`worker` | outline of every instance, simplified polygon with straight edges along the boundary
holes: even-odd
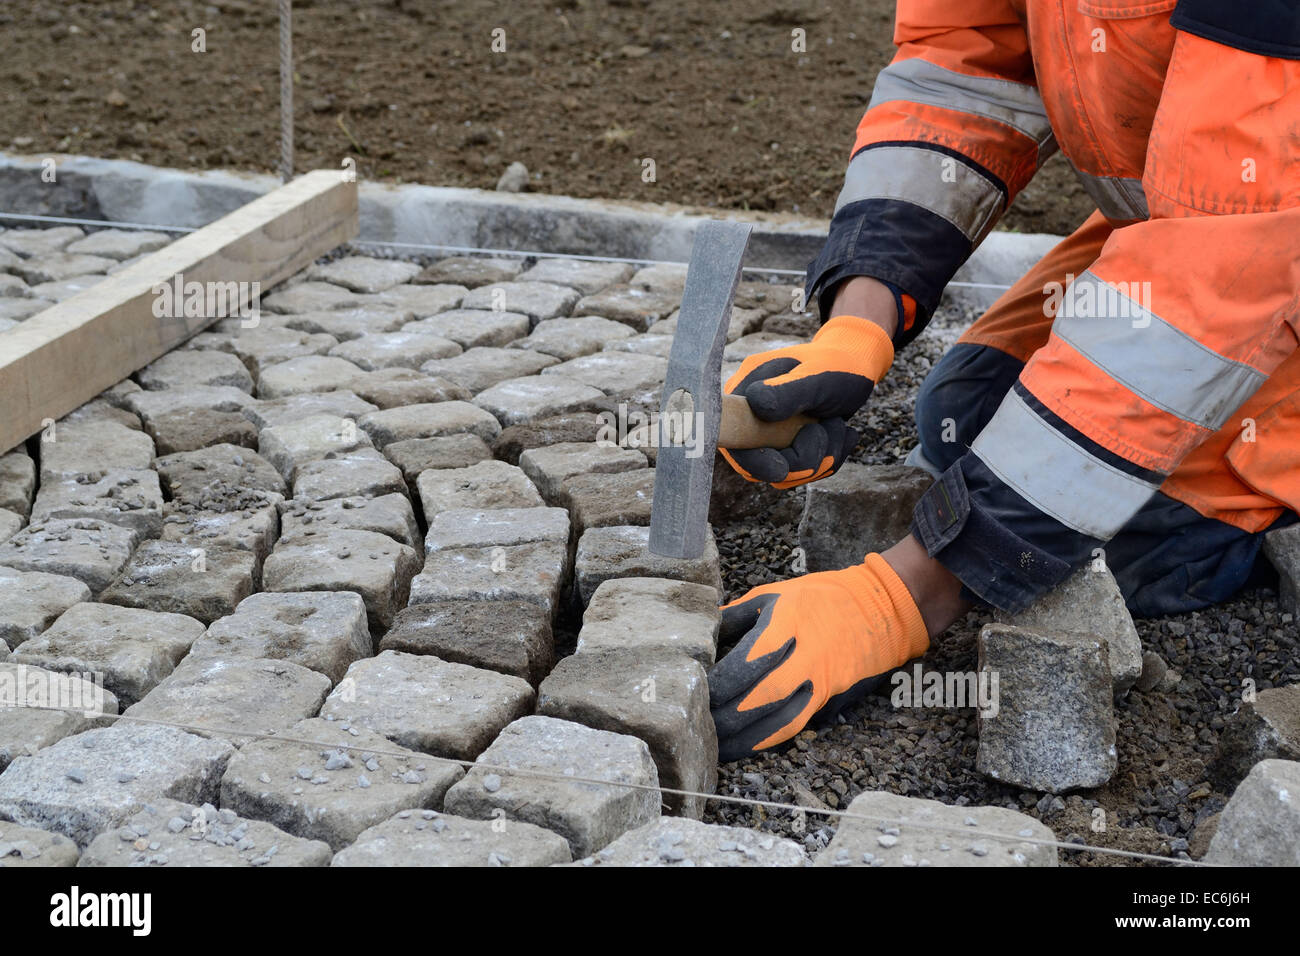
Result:
[[[1227,599],[1250,580],[1265,530],[1294,521],[1300,497],[1300,12],[1296,0],[1068,0],[898,0],[893,61],[880,73],[857,135],[826,243],[808,269],[807,292],[825,321],[810,343],[750,356],[725,386],[768,420],[804,413],[816,418],[786,448],[723,452],[747,479],[790,488],[835,473],[860,437],[847,424],[905,345],[920,334],[950,279],[1044,162],[1060,148],[1098,208],[969,328],[925,378],[914,408],[920,443],[907,460],[937,476],[915,509],[907,538],[858,565],[758,587],[723,608],[722,641],[738,643],[709,674],[722,758],[730,761],[788,741],[816,715],[825,720],[913,657],[975,604],[1018,613],[1089,561],[1105,560],[1134,614],[1185,612]]]

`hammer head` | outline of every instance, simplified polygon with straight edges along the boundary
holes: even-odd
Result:
[[[721,416],[721,366],[730,316],[751,225],[710,220],[697,229],[667,369],[658,423],[658,442],[649,544],[651,552],[665,557],[694,558],[702,555],[707,539],[712,477]]]

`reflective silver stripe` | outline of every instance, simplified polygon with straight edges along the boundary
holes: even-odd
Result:
[[[1147,501],[1159,486],[1121,471],[1090,454],[1032,411],[1014,390],[1010,391],[972,446],[972,451],[1009,487],[1046,514],[1070,528],[1103,541],[1112,538]]]
[[[1086,270],[1065,290],[1052,332],[1116,381],[1155,406],[1186,421],[1216,431],[1264,382],[1268,376],[1248,365],[1224,357],[1173,326],[1126,293]],[[1141,292],[1130,285],[1127,292]]]
[[[1144,189],[1140,179],[1133,178],[1096,176],[1082,171],[1071,162],[1077,177],[1102,214],[1114,221],[1145,220],[1149,218],[1149,211]]]
[[[888,65],[878,74],[869,109],[882,103],[898,100],[929,105],[985,117],[1013,128],[1039,145],[1039,164],[1055,151],[1056,145],[1040,94],[1034,86],[1000,79],[970,76],[949,70],[919,58],[913,58]]]
[[[850,162],[835,211],[850,203],[868,199],[895,199],[915,204],[947,220],[975,244],[982,239],[1004,207],[1005,195],[994,183],[955,157],[929,149],[905,146],[884,146],[863,150]]]

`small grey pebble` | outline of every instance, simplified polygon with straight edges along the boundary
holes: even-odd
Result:
[[[891,834],[883,834],[877,838],[878,845],[887,848],[895,846],[898,842],[898,837]]]
[[[66,777],[73,782],[80,784],[85,782],[85,771],[80,768],[72,768],[67,771]]]
[[[492,793],[497,792],[501,786],[501,779],[499,775],[493,773],[485,775],[482,781],[482,785],[485,791]]]

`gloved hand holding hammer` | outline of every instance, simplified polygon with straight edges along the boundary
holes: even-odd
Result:
[[[729,464],[747,480],[772,483],[775,488],[785,489],[823,478],[837,471],[861,437],[846,421],[865,404],[875,386],[894,359],[891,337],[899,321],[899,305],[891,288],[870,277],[853,277],[839,286],[831,316],[810,343],[751,355],[725,385],[724,393],[744,396],[757,419],[780,422],[802,414],[817,420],[801,428],[789,448],[718,449]]]
[[[722,760],[733,760],[792,738],[816,714],[830,715],[876,685],[888,672],[925,652],[930,636],[912,594],[886,558],[872,553],[862,565],[759,587],[723,608],[721,641],[739,643],[710,673],[710,689]],[[718,450],[743,477],[785,489],[826,477],[839,469],[861,436],[846,421],[863,406],[895,356],[891,337],[911,305],[884,284],[869,277],[855,277],[839,285],[830,317],[810,343],[749,356],[723,391],[744,396],[757,418],[779,422],[801,413],[818,420],[801,428],[789,449]]]

